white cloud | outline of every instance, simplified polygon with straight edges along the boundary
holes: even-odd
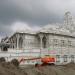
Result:
[[[41,29],[41,27],[39,26],[33,26],[32,29],[33,31],[37,31]]]
[[[13,23],[11,26],[12,31],[14,32],[20,30],[30,29],[29,30],[31,29],[28,25],[27,23],[19,22],[15,22],[17,23]]]
[[[14,32],[19,31],[23,31],[27,29],[28,30],[36,31],[40,29],[40,27],[38,26],[29,27],[31,26],[26,23],[22,22],[16,22],[11,25],[11,30]]]

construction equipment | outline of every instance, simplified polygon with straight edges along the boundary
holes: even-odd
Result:
[[[38,66],[43,66],[50,65],[54,65],[55,63],[55,57],[47,55],[43,56],[45,57],[41,57],[41,64],[37,63],[35,64],[36,68]]]
[[[47,64],[54,64],[55,60],[55,57],[46,55],[45,57],[41,58],[41,62]]]
[[[31,60],[37,60],[40,59],[38,60],[40,61],[36,62],[35,67],[40,66],[50,65],[54,65],[55,63],[55,57],[53,56],[45,55],[44,57],[40,57],[27,59],[23,58],[19,61],[20,63],[24,61]]]

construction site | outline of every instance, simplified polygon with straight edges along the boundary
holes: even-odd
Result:
[[[25,66],[25,64],[23,67],[18,65],[20,64],[16,61],[17,62],[14,62],[15,60],[14,58],[14,61],[13,60],[10,62],[6,62],[4,58],[0,58],[0,75],[75,75],[75,64],[72,62],[65,65],[57,65],[59,66],[55,65],[48,65],[40,66],[36,67],[32,65]]]
[[[0,75],[75,75],[75,9],[74,11],[75,5],[75,0],[0,0]]]
[[[38,49],[36,54],[35,51],[36,51],[35,49],[33,53],[34,54],[35,53],[35,55],[36,56],[32,55],[32,52],[27,53],[28,49],[27,51],[18,50],[14,51],[15,50],[10,50],[8,49],[7,45],[8,46],[7,44],[4,44],[0,45],[1,46],[6,47],[8,50],[9,51],[0,51],[0,75],[72,75],[70,74],[75,75],[75,65],[74,58],[67,57],[69,58],[60,57],[58,56],[58,59],[56,56],[58,55],[53,54],[48,55],[48,53],[45,53],[47,54],[43,56],[41,52],[40,54],[40,49],[39,51]],[[63,62],[60,61],[62,60]],[[29,55],[26,55],[27,54]]]
[[[12,36],[8,37],[2,38],[0,45],[0,75],[75,75],[75,23],[74,23],[70,12],[66,12],[64,16],[65,16],[64,22],[61,27],[61,25],[48,25],[42,28],[41,29],[41,30],[35,32],[28,30],[24,30],[15,32]]]

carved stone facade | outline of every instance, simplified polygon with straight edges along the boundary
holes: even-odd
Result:
[[[21,31],[16,32],[10,37],[8,41],[11,43],[11,48],[14,49],[22,50],[35,49],[39,49],[41,50],[48,49],[46,50],[50,49],[50,52],[52,50],[56,51],[56,54],[68,54],[72,55],[70,54],[75,54],[75,23],[74,23],[72,18],[70,14],[70,12],[66,12],[65,15],[64,23],[61,25],[60,24],[56,25],[57,24],[53,25],[48,25],[44,27],[40,30],[38,32],[34,32],[30,31],[30,32],[26,30],[27,31],[23,31],[19,32]]]

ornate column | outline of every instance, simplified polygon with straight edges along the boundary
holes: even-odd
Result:
[[[13,41],[11,37],[11,47],[13,50]]]
[[[42,40],[43,38],[43,34],[39,34],[40,40],[40,58],[42,56],[42,52],[43,46]]]
[[[41,51],[43,47],[42,41],[43,37],[43,34],[39,34],[40,40],[40,47]]]
[[[14,45],[14,46],[16,50],[16,45],[17,39],[18,38],[14,37],[15,44]]]
[[[22,39],[23,37],[23,46],[22,46],[24,50],[25,48],[25,36],[24,33]]]
[[[49,48],[49,36],[48,35],[44,36],[46,37],[46,48]]]
[[[12,38],[12,47],[14,50],[14,38]]]
[[[19,34],[16,34],[17,42],[17,49],[19,49],[19,36],[20,38]]]

